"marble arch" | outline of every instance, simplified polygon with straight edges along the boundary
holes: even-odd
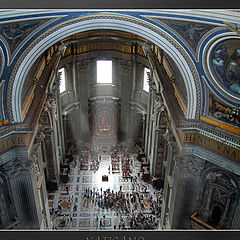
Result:
[[[198,81],[196,76],[197,70],[190,58],[180,44],[176,42],[172,37],[159,28],[145,21],[139,20],[132,17],[121,15],[108,13],[107,15],[97,14],[72,20],[60,24],[47,31],[37,39],[26,49],[16,65],[10,80],[10,86],[12,83],[12,93],[8,94],[9,98],[8,101],[11,102],[11,107],[10,114],[12,114],[12,122],[22,122],[21,101],[21,95],[24,82],[30,68],[36,60],[44,51],[57,42],[66,37],[77,33],[92,30],[104,29],[125,31],[136,34],[147,39],[162,48],[175,62],[180,67],[180,71],[183,77],[186,86],[188,103],[187,110],[187,119],[193,119],[198,118],[197,113],[197,108],[200,104],[197,95],[198,86],[196,86]]]

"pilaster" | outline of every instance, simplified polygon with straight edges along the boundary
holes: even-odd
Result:
[[[33,164],[33,161],[25,158],[26,159],[18,159],[9,162],[3,165],[4,170],[7,175],[8,176],[12,192],[13,200],[15,204],[17,216],[20,220],[21,227],[25,229],[39,229],[41,224],[42,218],[41,220],[42,215],[40,211],[39,204],[39,200],[37,192],[37,170]]]

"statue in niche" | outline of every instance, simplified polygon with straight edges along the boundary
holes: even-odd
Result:
[[[11,214],[10,213],[10,207],[11,203],[9,194],[7,186],[7,184],[4,178],[0,175],[0,226],[3,226],[9,223],[10,221]]]
[[[56,102],[54,98],[50,98],[46,103],[47,108],[49,108],[53,114],[53,116],[55,120],[56,122],[58,118],[57,110],[57,107]]]

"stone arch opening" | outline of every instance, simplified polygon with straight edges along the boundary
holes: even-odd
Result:
[[[18,63],[15,67],[15,74],[11,75],[10,84],[12,84],[12,91],[9,97],[12,102],[10,116],[12,113],[12,122],[22,122],[21,97],[23,85],[26,77],[31,66],[44,51],[62,39],[73,34],[90,30],[109,29],[114,30],[118,30],[136,34],[155,44],[166,51],[166,52],[175,62],[179,66],[181,66],[180,71],[183,77],[186,86],[188,103],[187,110],[187,119],[193,119],[198,117],[196,115],[198,102],[197,95],[196,76],[194,72],[194,65],[181,47],[170,37],[165,34],[161,30],[144,22],[142,22],[132,19],[109,14],[105,17],[98,15],[89,16],[88,18],[80,18],[77,20],[62,24],[49,31],[32,43],[31,45],[20,58]]]

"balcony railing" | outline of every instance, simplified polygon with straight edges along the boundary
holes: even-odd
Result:
[[[199,229],[210,230],[218,230],[218,228],[212,226],[205,222],[206,221],[197,216],[197,213],[193,213],[191,216],[190,224],[195,228]]]

